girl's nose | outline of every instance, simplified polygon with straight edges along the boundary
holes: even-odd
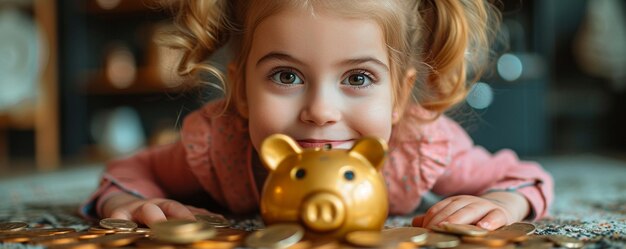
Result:
[[[321,126],[337,123],[341,118],[341,114],[339,106],[337,106],[337,101],[333,101],[333,97],[323,93],[323,91],[319,91],[309,95],[306,102],[303,107],[300,114],[300,119],[304,122],[310,124]]]

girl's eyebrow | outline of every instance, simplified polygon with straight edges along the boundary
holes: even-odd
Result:
[[[264,56],[259,59],[256,64],[256,68],[262,63],[266,61],[273,60],[279,60],[286,61],[301,65],[306,64],[291,55],[285,53],[277,52],[270,52]],[[354,65],[363,64],[369,62],[376,64],[381,67],[386,71],[389,71],[389,67],[384,63],[377,59],[372,57],[367,56],[358,58],[348,59],[337,64],[340,65]]]

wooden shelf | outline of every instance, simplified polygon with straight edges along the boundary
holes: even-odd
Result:
[[[145,12],[158,12],[162,11],[160,3],[156,3],[161,0],[116,0],[120,2],[115,4],[115,0],[89,0],[85,2],[83,9],[86,13],[93,14],[101,15],[114,14],[131,14]],[[106,6],[107,2],[112,2],[110,6]]]
[[[35,0],[0,0],[0,6],[7,6],[12,5],[10,6],[15,6],[23,8],[28,8],[32,7]]]
[[[155,74],[153,70],[147,69],[139,69],[136,79],[125,88],[115,87],[106,76],[103,71],[97,71],[88,74],[83,94],[92,95],[131,95],[142,94],[165,93],[182,93],[199,87],[199,85],[191,82],[183,82],[177,86],[169,87]]]
[[[19,115],[9,113],[5,112],[0,112],[0,129],[12,129],[27,130],[31,130],[34,128],[35,114],[35,110],[30,107],[20,112]]]

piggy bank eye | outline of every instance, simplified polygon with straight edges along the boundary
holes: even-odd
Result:
[[[344,173],[344,177],[345,179],[350,181],[354,179],[355,176],[353,171],[349,170],[345,172]]]
[[[303,179],[305,177],[306,173],[305,169],[299,168],[301,169],[298,169],[295,173],[296,180],[297,179]]]

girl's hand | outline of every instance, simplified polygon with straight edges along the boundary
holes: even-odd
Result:
[[[123,192],[109,197],[104,203],[102,209],[103,218],[113,218],[129,220],[148,225],[169,219],[179,219],[196,220],[194,214],[212,214],[208,210],[182,204],[173,200],[158,198],[142,199]]]
[[[492,230],[522,220],[527,214],[530,206],[523,196],[514,193],[500,192],[486,195],[482,197],[466,195],[455,196],[444,199],[433,206],[423,216],[418,216],[413,219],[413,226],[418,226],[428,228],[444,223],[465,224],[474,224],[485,229]]]

